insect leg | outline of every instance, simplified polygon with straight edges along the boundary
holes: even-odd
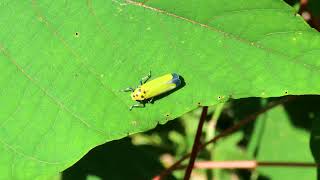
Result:
[[[149,74],[145,77],[143,77],[140,81],[140,85],[144,84],[145,83],[150,79],[151,75],[151,71],[149,71]]]
[[[148,100],[148,103],[154,104],[153,103],[154,98],[152,96],[152,98]]]
[[[124,92],[134,92],[134,89],[132,87],[129,87],[120,91]]]
[[[131,111],[133,108],[141,108],[145,107],[145,104],[141,103],[140,104],[136,104],[131,106],[129,110]]]

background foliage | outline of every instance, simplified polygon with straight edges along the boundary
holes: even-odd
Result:
[[[71,166],[95,146],[138,132],[146,131],[175,118],[180,118],[145,134],[140,134],[98,147],[92,151],[77,164],[63,173],[62,178],[72,178],[77,177],[95,179],[110,177],[125,179],[124,169],[134,179],[147,179],[159,173],[164,167],[190,150],[192,145],[199,114],[198,110],[185,114],[199,106],[206,105],[212,106],[204,135],[212,134],[210,120],[217,104],[233,99],[226,104],[217,124],[214,134],[221,132],[239,120],[264,107],[266,102],[274,100],[247,97],[274,97],[289,95],[320,94],[319,73],[320,37],[317,31],[311,28],[297,12],[311,12],[309,24],[317,29],[317,12],[316,3],[303,5],[289,2],[295,9],[280,0],[212,1],[194,1],[150,0],[142,3],[128,0],[90,1],[5,1],[0,2],[0,154],[0,179],[36,179],[61,178],[54,175]],[[278,107],[260,117],[257,122],[211,146],[201,153],[199,158],[205,160],[229,160],[246,159],[290,161],[312,161],[308,139],[311,130],[311,148],[314,159],[319,160],[319,145],[317,96],[300,96],[282,107]],[[145,108],[130,112],[127,108],[133,103],[128,95],[118,91],[130,85],[134,86],[150,69],[155,77],[170,72],[178,72],[186,83],[181,89],[161,98]],[[195,170],[194,175],[200,177],[214,177],[222,179],[237,176],[247,178],[281,178],[289,172],[295,177],[302,174],[304,178],[311,179],[316,176],[314,169],[302,169],[296,170],[259,168],[255,171],[216,171]],[[170,178],[181,178],[184,171],[176,171]],[[102,164],[95,164],[98,159]]]

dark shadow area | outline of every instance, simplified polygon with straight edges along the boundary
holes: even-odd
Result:
[[[236,170],[237,174],[239,174],[242,180],[247,180],[252,179],[252,170],[240,169],[242,170]],[[271,178],[260,173],[259,173],[258,177],[255,179],[260,180],[272,180]]]
[[[262,109],[262,105],[261,98],[256,98],[252,97],[254,98],[246,98],[237,100],[233,100],[231,106],[232,110],[231,114],[232,113],[234,117],[233,122],[236,123],[240,121],[257,112]],[[246,125],[242,130],[244,132],[244,136],[243,140],[238,144],[241,146],[246,146],[250,140],[251,138],[252,133],[254,129],[255,120],[253,122]]]
[[[318,118],[313,119],[312,124],[312,128],[310,142],[310,148],[313,156],[315,160],[319,165],[320,163],[320,112],[319,110],[316,117]],[[317,174],[317,179],[320,180],[320,169],[318,165]]]
[[[259,174],[258,178],[256,179],[259,180],[271,180],[271,178],[270,177]]]
[[[284,0],[285,2],[291,6],[295,6],[294,5],[300,2],[299,0]]]
[[[320,12],[320,1],[318,0],[309,0],[308,5],[308,10],[309,8],[313,16],[317,17],[318,18],[314,20],[319,20]],[[318,29],[317,29],[318,31],[320,30]]]
[[[154,176],[158,174],[164,169],[159,161],[159,155],[163,153],[160,149],[150,146],[134,146],[129,138],[125,138],[125,139],[113,141],[97,147],[93,149],[79,161],[74,165],[63,172],[62,180],[86,180],[88,175],[93,175],[101,179],[105,180],[109,179],[116,180],[130,179],[137,180],[149,180]],[[173,179],[173,177],[169,175],[168,179]]]
[[[312,120],[315,118],[319,111],[320,103],[320,96],[312,95],[306,95],[302,96],[296,96],[295,99],[285,104],[284,107],[286,111],[290,117],[292,124],[300,128],[310,131],[311,129],[312,124]]]
[[[243,120],[256,113],[263,109],[266,104],[270,102],[278,100],[279,99],[266,99],[256,98],[252,97],[254,98],[249,98],[241,99],[234,101],[232,106],[234,113],[235,118],[235,122],[237,122]],[[251,140],[254,135],[256,120],[253,120],[252,122],[244,126],[241,130],[243,132],[244,136],[242,140],[238,143],[239,146],[245,149],[247,147]],[[255,135],[257,139],[257,145],[258,146],[254,147],[253,153],[253,157],[256,157],[258,152],[259,152],[261,139],[264,133],[265,121],[263,121],[259,123],[262,123],[263,128],[256,132]]]

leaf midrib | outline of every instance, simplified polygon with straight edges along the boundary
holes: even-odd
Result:
[[[127,1],[127,5],[129,4],[147,9],[159,13],[188,22],[192,24],[194,24],[207,29],[214,32],[219,33],[223,35],[239,42],[239,43],[243,43],[250,46],[260,49],[269,53],[283,57],[283,61],[284,60],[291,62],[298,57],[303,53],[299,53],[299,55],[292,57],[282,52],[279,52],[278,50],[267,47],[264,46],[256,42],[260,42],[258,41],[250,41],[249,39],[245,39],[227,32],[208,25],[191,19],[189,19],[161,9],[149,6],[144,3],[134,1],[130,0],[125,0],[126,3]],[[318,69],[314,69],[314,67],[310,68],[313,65],[307,65],[306,67],[306,63],[301,63],[297,61],[294,61],[294,63],[301,64],[305,67],[312,71],[320,71],[320,67],[315,67]],[[302,32],[300,31],[291,31],[294,32]],[[310,31],[307,33],[311,33]],[[276,33],[278,32],[274,32],[272,33]]]

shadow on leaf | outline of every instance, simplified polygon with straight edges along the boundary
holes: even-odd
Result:
[[[150,179],[154,176],[158,174],[164,169],[159,161],[159,156],[161,153],[158,148],[155,148],[151,146],[134,146],[129,138],[125,138],[125,139],[113,141],[97,147],[91,150],[90,152],[74,165],[63,172],[62,180],[71,180],[78,179],[76,180],[97,179],[113,179],[111,180],[134,179],[141,180],[146,179]],[[168,178],[172,180],[172,177]]]

